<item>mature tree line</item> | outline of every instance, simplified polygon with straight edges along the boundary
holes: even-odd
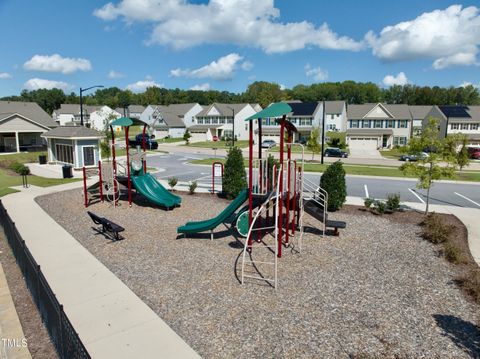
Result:
[[[425,105],[452,105],[456,104],[471,105],[480,105],[480,95],[478,89],[473,86],[459,87],[418,86],[414,85],[394,86],[387,88],[382,88],[371,82],[364,83],[351,81],[318,83],[307,85],[300,84],[290,89],[282,89],[279,84],[262,81],[258,81],[249,85],[245,92],[240,93],[212,90],[204,91],[192,90],[170,89],[154,87],[147,88],[143,93],[135,93],[115,87],[99,89],[92,94],[84,96],[84,103],[88,105],[107,105],[113,108],[123,108],[131,104],[150,105],[148,104],[165,105],[176,103],[199,103],[205,106],[214,102],[229,103],[237,103],[242,102],[259,103],[263,108],[271,103],[283,100],[320,101],[344,100],[349,104],[355,104],[384,102],[394,104]],[[2,100],[37,102],[46,112],[51,113],[63,103],[75,104],[79,102],[79,96],[73,92],[67,95],[62,90],[56,89],[40,89],[32,91],[23,90],[19,96],[11,96],[2,98]]]

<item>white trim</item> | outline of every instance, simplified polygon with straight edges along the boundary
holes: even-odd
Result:
[[[62,136],[64,137],[56,136],[47,136],[43,135],[40,137],[47,138],[59,139],[76,140],[80,140],[97,139],[101,139],[105,137],[106,136],[98,137],[99,136],[92,137],[94,136],[86,137],[68,137]]]
[[[56,143],[55,144],[55,149],[54,153],[55,157],[55,163],[60,163],[69,164],[75,166],[75,153],[74,148],[75,146],[70,144]],[[63,161],[59,161],[58,159],[57,146],[67,146],[72,147],[72,155],[73,163]]]
[[[379,106],[392,118],[390,119],[396,119],[381,103],[377,103],[374,107],[363,116],[362,119],[364,119],[375,109]]]
[[[81,154],[82,166],[89,167],[95,166],[96,161],[95,160],[95,145],[86,145],[78,146],[76,145],[77,148],[81,148]],[[84,153],[84,149],[85,147],[89,147],[93,148],[94,152],[93,153],[93,164],[91,165],[87,165],[85,164]]]
[[[23,118],[23,119],[39,126],[49,130],[53,129],[49,127],[41,124],[22,115],[18,113],[14,113],[2,119],[0,119],[0,123],[9,119],[15,116],[17,116]],[[53,119],[51,120],[54,122],[55,122]]]
[[[20,148],[19,137],[18,131],[16,131],[15,134],[16,148],[16,152],[18,153],[20,152]]]

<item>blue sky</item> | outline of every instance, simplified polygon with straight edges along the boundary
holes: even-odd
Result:
[[[367,1],[255,0],[141,0],[106,1],[62,0],[0,0],[0,28],[2,48],[0,59],[0,96],[15,95],[23,89],[59,87],[68,92],[98,84],[142,91],[146,86],[154,84],[168,88],[198,88],[243,92],[252,81],[261,80],[275,82],[289,88],[301,83],[306,84],[325,81],[371,81],[382,86],[409,83],[419,85],[459,86],[465,83],[480,84],[480,7],[476,1],[461,2],[437,0],[394,2],[371,0]]]

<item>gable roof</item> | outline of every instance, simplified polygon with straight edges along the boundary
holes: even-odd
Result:
[[[195,106],[198,104],[196,103],[186,103],[184,104],[171,104],[167,106],[169,112],[175,113],[176,114],[180,116],[183,116]]]
[[[378,105],[382,106],[386,111],[392,115],[394,119],[411,119],[411,114],[408,105],[402,104],[390,104],[374,103],[365,104],[357,105],[353,104],[348,106],[347,114],[348,119],[362,119]]]
[[[103,134],[95,130],[82,126],[59,126],[41,135],[42,137],[49,138],[103,138],[104,136]]]
[[[409,108],[411,115],[414,120],[423,120],[428,114],[432,108],[434,106],[422,106],[417,105],[413,106],[409,106]]]
[[[345,101],[325,101],[325,114],[340,114],[342,113],[344,108],[345,108]]]
[[[79,115],[80,113],[80,105],[78,104],[61,104],[60,108],[53,111],[58,115],[65,114]],[[89,114],[99,110],[104,106],[99,106],[83,105],[83,108],[84,114]]]
[[[232,109],[237,113],[241,111],[244,107],[251,105],[247,103],[235,104],[218,103],[214,103],[209,106],[204,107],[203,111],[202,111],[195,116],[199,117],[203,117],[208,116],[209,111],[210,113],[211,108],[215,107],[218,111],[220,114],[220,116],[231,117],[232,113]]]
[[[38,124],[44,127],[53,128],[59,126],[37,103],[31,102],[0,101],[0,120],[10,116],[14,114],[18,114],[28,119],[33,122]]]

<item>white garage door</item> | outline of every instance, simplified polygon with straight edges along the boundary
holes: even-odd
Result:
[[[353,137],[349,139],[349,143],[350,149],[355,148],[364,149],[377,150],[378,144],[378,139],[376,138],[360,137]]]
[[[206,133],[204,132],[190,132],[191,135],[190,142],[201,142],[206,141]]]

